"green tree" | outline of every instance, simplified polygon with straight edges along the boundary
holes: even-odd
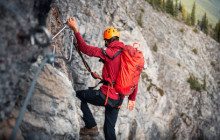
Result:
[[[179,7],[179,11],[182,12],[182,5],[180,0]]]
[[[178,0],[175,1],[174,16],[178,18],[178,12],[179,14],[178,5]]]
[[[160,0],[160,8],[163,9],[163,0]]]
[[[186,23],[187,25],[191,25],[191,17],[190,13],[187,13]]]
[[[198,18],[197,23],[197,27],[198,25],[201,29],[201,22]]]
[[[204,15],[201,20],[200,22],[199,20],[199,25],[202,32],[204,28],[204,21],[203,23]]]
[[[163,10],[165,10],[166,6],[166,2],[167,1],[163,0]]]
[[[214,32],[214,37],[219,43],[220,41],[220,20],[219,20],[214,29],[215,34]]]
[[[171,15],[175,16],[174,15],[174,5],[173,0],[171,0],[170,6],[171,8]]]
[[[155,5],[158,6],[158,0],[155,0]]]
[[[167,0],[166,5],[166,12],[174,16],[174,9],[173,0]]]
[[[157,5],[161,10],[162,8],[161,3],[162,5],[162,0],[157,0]]]
[[[168,14],[170,10],[170,6],[169,8],[170,4],[169,6],[170,3],[170,0],[166,0],[166,11]]]
[[[160,6],[160,0],[155,0],[154,3],[156,8],[158,9]]]
[[[182,8],[182,20],[185,21],[186,19],[186,13],[187,15],[185,7],[183,4],[181,10]]]
[[[193,25],[194,27],[196,18],[195,13],[196,7],[196,3],[194,2],[191,14],[191,25]]]
[[[152,6],[153,7],[155,7],[155,0],[151,0],[150,3]]]
[[[139,16],[138,21],[137,21],[140,27],[143,27],[142,15],[143,17],[142,12]]]
[[[206,34],[209,34],[208,21],[206,13],[205,13],[203,17],[201,22],[201,26],[200,26],[202,31]]]

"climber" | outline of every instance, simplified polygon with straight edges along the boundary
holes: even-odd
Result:
[[[76,95],[81,101],[81,109],[83,113],[83,119],[85,123],[85,127],[80,130],[80,135],[87,135],[94,136],[98,135],[98,130],[97,125],[87,103],[89,103],[98,106],[105,106],[105,115],[104,128],[105,140],[116,140],[115,130],[115,126],[117,119],[119,110],[124,98],[124,96],[119,95],[115,90],[114,86],[114,82],[110,89],[108,89],[110,82],[106,82],[109,77],[111,81],[115,81],[119,72],[120,64],[121,60],[119,50],[124,46],[123,42],[119,42],[120,35],[115,28],[109,28],[105,30],[104,35],[105,46],[108,47],[104,50],[100,49],[102,48],[87,45],[79,33],[75,18],[73,17],[67,20],[68,26],[73,29],[77,42],[80,51],[87,55],[91,57],[97,57],[103,60],[104,64],[102,74],[102,76],[105,81],[99,90],[90,90],[92,89],[76,91]],[[134,91],[128,98],[128,109],[133,110],[135,106],[135,100],[138,88],[136,87]],[[106,102],[106,96],[108,95],[107,105],[104,105]],[[110,59],[114,57],[112,56],[117,56],[113,59]]]

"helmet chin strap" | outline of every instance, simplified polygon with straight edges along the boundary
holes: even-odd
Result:
[[[109,44],[107,40],[105,40],[105,46],[106,48]]]

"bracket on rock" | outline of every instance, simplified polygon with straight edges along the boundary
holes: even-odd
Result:
[[[42,26],[40,26],[33,29],[30,29],[29,33],[25,33],[23,30],[18,33],[18,39],[21,43],[22,42],[25,40],[30,40],[31,44],[31,45],[35,45],[35,44],[41,47],[46,47],[50,45],[51,41],[51,36],[49,32],[46,27]]]
[[[69,32],[70,36],[69,37],[71,38],[71,42],[69,50],[69,53],[67,54],[69,54],[67,58],[63,56],[62,55],[62,59],[66,61],[68,63],[70,63],[72,60],[73,46],[73,44],[77,43],[76,42],[75,35],[74,37],[73,31],[71,31]],[[56,53],[56,48],[54,44],[53,49],[53,53],[51,54],[55,55]],[[54,66],[54,63],[51,64]],[[59,34],[59,33],[60,32],[56,33]],[[55,34],[54,38],[56,36]]]

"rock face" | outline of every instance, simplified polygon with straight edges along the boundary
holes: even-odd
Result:
[[[29,7],[23,8],[17,7],[22,14],[17,15],[23,24],[28,21],[27,27],[35,26],[39,23],[43,23],[44,19],[39,13],[40,6],[49,4],[51,8],[46,19],[46,25],[53,36],[56,33],[68,17],[75,16],[77,20],[80,32],[84,39],[88,44],[104,48],[103,33],[108,26],[113,26],[119,30],[121,36],[120,40],[126,44],[140,43],[139,49],[143,51],[145,58],[145,66],[140,78],[138,94],[136,100],[136,107],[133,112],[127,109],[127,99],[125,99],[119,114],[116,126],[116,131],[117,139],[208,139],[220,139],[220,113],[219,104],[220,98],[219,94],[220,90],[220,61],[220,44],[215,41],[201,32],[195,33],[193,28],[173,19],[171,16],[155,10],[144,0],[107,0],[80,0],[76,1],[68,0],[58,0],[51,2],[50,0],[44,3],[33,1],[27,3],[21,2],[18,5],[24,6],[29,3]],[[62,60],[56,59],[55,68],[48,64],[45,66],[37,80],[33,96],[30,101],[21,126],[19,131],[18,138],[23,139],[80,139],[79,130],[84,124],[81,118],[82,114],[80,110],[80,102],[75,96],[75,90],[86,89],[90,86],[94,86],[98,81],[93,80],[90,75],[86,70],[78,54],[74,49],[71,63],[66,63]],[[27,40],[24,44],[19,44],[16,34],[13,32],[16,28],[15,23],[7,24],[12,18],[13,12],[10,6],[7,6],[6,2],[0,2],[1,6],[1,10],[5,8],[7,12],[1,12],[2,22],[5,28],[1,28],[1,60],[0,67],[1,73],[0,96],[1,120],[2,122],[0,134],[5,136],[10,130],[4,128],[13,126],[5,120],[17,117],[19,111],[28,88],[31,82],[33,75],[42,59],[39,55],[43,52],[37,46],[31,47]],[[70,44],[69,37],[69,29],[66,29],[59,37],[52,41],[51,49],[54,44],[57,49],[57,54],[67,57]],[[92,112],[96,120],[101,133],[96,137],[82,137],[85,139],[104,139],[103,131],[104,115],[104,108],[90,105]],[[86,60],[93,70],[101,74],[102,63],[97,63],[99,59],[85,56]],[[201,89],[197,91],[190,88],[190,84],[186,81],[191,77]],[[23,16],[25,9],[29,12],[29,16]],[[13,1],[8,2],[13,6],[17,3]],[[28,52],[21,53],[28,48]],[[25,27],[17,25],[22,29]]]
[[[79,127],[78,116],[76,112],[75,93],[72,87],[71,83],[65,75],[56,69],[51,66],[52,65],[47,64],[42,71],[38,78],[35,88],[34,94],[27,108],[28,111],[25,114],[21,128],[23,135],[25,139],[55,139],[74,138],[79,139]],[[37,67],[33,65],[31,70]]]
[[[31,45],[31,44],[28,38],[34,28],[38,27],[38,23],[45,24],[45,18],[49,10],[51,0],[41,1],[16,1],[10,0],[8,1],[1,1],[0,4],[0,19],[2,27],[0,30],[0,45],[0,80],[0,121],[2,121],[9,115],[11,111],[14,107],[16,98],[18,98],[19,94],[22,90],[23,85],[22,84],[22,80],[25,74],[29,69],[31,64],[36,61],[38,55],[42,53],[42,48],[41,50],[35,45]],[[37,16],[41,9],[41,19]]]

